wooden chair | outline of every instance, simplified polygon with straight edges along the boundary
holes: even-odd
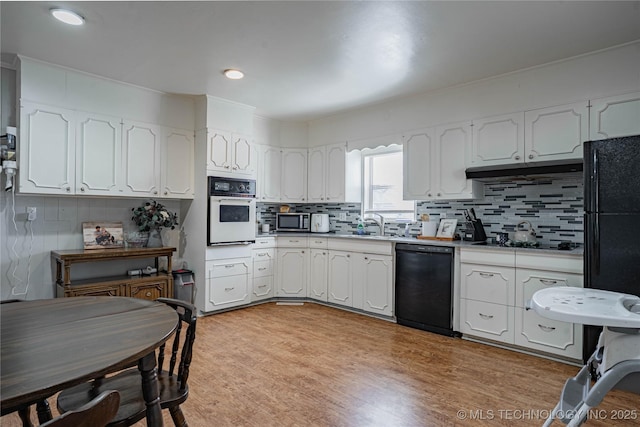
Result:
[[[158,352],[158,377],[160,404],[162,409],[169,409],[171,416],[176,427],[188,427],[180,406],[187,398],[189,390],[187,383],[192,355],[192,349],[195,338],[197,316],[195,306],[179,300],[164,298],[160,298],[156,301],[163,302],[176,310],[180,319],[171,348],[171,354],[167,369],[164,369],[164,358],[165,345],[161,346]],[[111,427],[118,426],[130,426],[146,416],[146,408],[142,393],[142,382],[140,373],[136,367],[120,372],[113,376],[100,379],[71,388],[60,393],[57,400],[58,410],[62,413],[75,409],[86,403],[104,390],[116,390],[120,392],[121,400],[120,408],[114,419],[107,425]]]
[[[60,416],[42,424],[41,427],[105,427],[116,414],[118,410],[120,402],[120,396],[118,392],[113,390],[109,390],[102,393],[95,398],[76,410],[67,412]]]

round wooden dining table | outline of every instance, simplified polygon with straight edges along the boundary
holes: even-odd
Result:
[[[162,426],[158,394],[155,350],[175,332],[178,322],[177,312],[165,304],[141,299],[120,297],[73,297],[8,303],[0,305],[0,394],[2,415],[24,409],[35,403],[43,401],[54,394],[67,388],[137,364],[142,376],[143,396],[147,404],[147,426]]]

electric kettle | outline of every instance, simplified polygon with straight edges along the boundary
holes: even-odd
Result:
[[[329,214],[311,214],[311,232],[318,233],[329,233]]]

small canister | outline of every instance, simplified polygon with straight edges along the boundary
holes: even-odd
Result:
[[[496,243],[501,246],[504,246],[509,239],[509,234],[505,232],[498,232],[496,238]]]

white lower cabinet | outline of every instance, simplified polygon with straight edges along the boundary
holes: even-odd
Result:
[[[277,283],[275,296],[280,297],[307,297],[307,278],[309,259],[309,251],[305,243],[304,247],[280,247],[280,237],[278,241],[277,257],[276,278]],[[293,239],[296,240],[304,240],[306,243],[306,237],[302,239]]]
[[[252,261],[250,257],[233,259],[212,260],[206,262],[207,297],[205,303],[205,311],[211,311],[243,305],[250,302],[251,296],[250,290]]]
[[[556,321],[540,316],[532,310],[527,310],[528,302],[537,290],[555,286],[583,287],[582,258],[575,256],[518,250],[490,251],[462,249],[460,271],[461,298],[460,305],[460,331],[467,336],[485,339],[572,359],[580,359],[582,351],[582,325]]]
[[[368,254],[357,254],[356,258],[356,267],[353,278],[354,303],[354,307],[363,309],[365,311],[388,316],[393,316],[393,257],[390,255]]]
[[[275,252],[275,248],[263,248],[259,247],[252,250],[253,268],[253,286],[252,290],[251,301],[257,301],[274,297],[274,274]]]
[[[330,251],[328,265],[328,301],[337,304],[349,307],[353,307],[353,268],[352,255],[350,252],[338,251]]]
[[[310,248],[310,265],[307,295],[307,297],[326,302],[328,298],[327,296],[328,274],[328,259],[329,257],[327,249],[316,249]]]

